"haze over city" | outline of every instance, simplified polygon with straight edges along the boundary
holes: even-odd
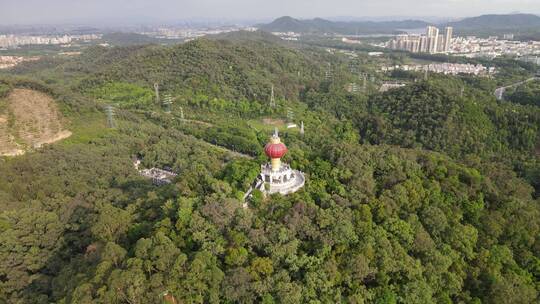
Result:
[[[42,24],[65,23],[102,23],[109,24],[157,22],[187,20],[267,20],[284,15],[289,15],[301,18],[350,16],[359,17],[375,17],[392,16],[401,18],[434,16],[439,17],[462,17],[483,14],[499,14],[515,12],[540,13],[540,2],[535,0],[452,0],[430,1],[408,0],[357,1],[345,0],[328,1],[318,0],[297,0],[293,1],[279,0],[272,1],[256,0],[237,0],[231,1],[209,0],[185,0],[181,1],[167,0],[148,1],[144,0],[118,0],[108,1],[104,0],[86,1],[54,0],[50,1],[30,0],[2,0],[0,7],[0,24]]]

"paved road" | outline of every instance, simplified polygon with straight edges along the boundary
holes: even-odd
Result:
[[[497,100],[503,100],[505,91],[510,88],[516,87],[534,80],[540,80],[540,77],[533,77],[526,80],[506,86],[497,88],[494,93]]]

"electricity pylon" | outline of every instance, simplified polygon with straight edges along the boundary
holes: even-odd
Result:
[[[275,107],[276,106],[275,99],[274,87],[272,84],[271,90],[270,105],[271,107]]]
[[[293,122],[294,118],[294,113],[291,108],[287,108],[287,118],[289,122]]]
[[[154,83],[155,95],[156,99],[156,103],[159,104],[160,102],[159,89],[159,85],[158,83]]]
[[[107,120],[109,128],[113,129],[116,128],[116,124],[114,118],[115,114],[114,109],[111,105],[106,105],[105,110],[107,116]]]
[[[163,108],[166,113],[170,113],[171,112],[172,98],[170,95],[166,95],[164,99],[162,105],[163,103]]]

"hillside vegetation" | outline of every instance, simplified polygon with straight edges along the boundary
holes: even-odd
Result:
[[[0,302],[13,303],[253,303],[428,303],[538,303],[540,290],[539,126],[539,108],[495,100],[491,90],[494,82],[477,78],[437,76],[380,94],[376,78],[363,92],[347,93],[345,86],[359,77],[351,72],[351,63],[361,72],[373,64],[367,56],[353,62],[324,50],[277,43],[244,33],[232,38],[202,39],[175,46],[140,46],[117,48],[91,48],[75,59],[29,73],[21,69],[16,75],[40,80],[25,80],[25,85],[49,93],[72,122],[72,137],[21,157],[0,159],[0,261]],[[281,138],[290,150],[283,160],[306,174],[306,187],[292,195],[263,197],[257,190],[244,209],[242,197],[267,159],[262,150],[275,125],[281,128]],[[142,159],[141,167],[166,167],[180,174],[170,185],[155,187],[132,167],[134,157]],[[170,114],[149,98],[155,81],[173,98]],[[114,104],[116,128],[108,128],[101,106],[105,103]],[[305,122],[305,135],[283,126],[288,122]],[[271,84],[275,85],[276,107],[267,105]]]
[[[358,123],[364,139],[374,144],[389,143],[407,147],[417,147],[444,152],[455,157],[471,154],[482,156],[511,153],[534,153],[536,147],[540,146],[540,112],[538,108],[506,105],[499,105],[482,95],[458,97],[459,83],[454,83],[454,87],[449,83],[428,82],[389,92],[372,99],[368,106],[366,115],[361,115]]]
[[[325,63],[324,54],[308,55],[296,50],[285,48],[268,42],[252,41],[242,43],[201,39],[180,45],[171,47],[162,47],[150,46],[108,50],[103,48],[94,48],[82,57],[83,62],[66,66],[67,71],[80,72],[90,72],[92,76],[82,78],[79,88],[84,91],[116,81],[133,83],[148,88],[153,88],[153,83],[159,83],[162,90],[181,94],[187,96],[202,94],[213,97],[268,100],[271,86],[276,86],[278,96],[293,98],[304,84],[320,79],[322,73],[320,65]]]
[[[505,93],[505,99],[506,99],[514,103],[526,105],[532,105],[540,107],[540,84],[537,82],[530,82],[525,84],[524,84],[515,88],[508,89]]]

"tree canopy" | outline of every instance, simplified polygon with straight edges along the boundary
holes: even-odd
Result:
[[[0,158],[0,296],[0,303],[515,303],[538,303],[540,290],[539,107],[526,102],[497,102],[490,91],[494,80],[438,76],[383,93],[377,92],[377,78],[361,93],[346,92],[345,85],[358,76],[350,72],[345,57],[307,46],[293,47],[244,33],[231,38],[201,39],[175,46],[135,46],[114,48],[90,47],[79,57],[28,73],[22,69],[0,83],[0,111],[4,91],[25,85],[52,95],[70,121],[73,137],[14,158]],[[290,150],[283,160],[307,174],[305,188],[293,194],[264,197],[257,191],[244,209],[242,197],[266,160],[262,149],[274,127],[280,128],[282,139]],[[138,174],[132,162],[138,157],[143,168],[167,168],[179,174],[171,184],[159,187]],[[169,114],[153,101],[152,88],[156,81],[174,100]],[[116,128],[108,128],[103,104],[114,104]],[[271,84],[275,85],[276,107],[267,105]],[[285,123],[304,121],[305,135]],[[326,77],[321,62],[332,70],[332,77]],[[368,69],[361,59],[353,64]]]

